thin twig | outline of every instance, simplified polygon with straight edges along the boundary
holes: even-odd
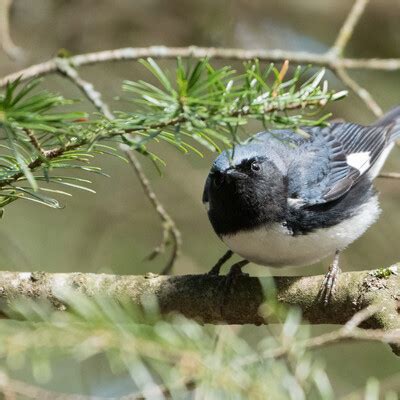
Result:
[[[157,197],[146,176],[139,161],[129,147],[128,148],[122,147],[135,171],[140,181],[145,193],[162,221],[163,231],[161,244],[154,249],[149,258],[153,258],[157,255],[164,252],[171,236],[173,246],[171,256],[161,274],[169,274],[171,271],[176,260],[179,255],[182,243],[181,234],[173,220],[167,212],[162,204]],[[77,70],[73,68],[67,59],[57,59],[58,71],[63,75],[72,81],[73,84],[77,86],[91,103],[103,114],[112,121],[115,118],[109,107],[104,101],[100,92],[95,89],[93,84],[81,78]],[[126,132],[120,133],[125,134]]]
[[[354,30],[364,11],[369,1],[370,0],[356,0],[339,32],[335,42],[330,51],[332,55],[338,56],[342,55],[347,44],[351,38],[353,34]]]
[[[31,143],[34,148],[44,157],[46,157],[46,150],[43,149],[40,144],[38,140],[32,130],[28,129],[24,129],[24,131],[30,140]]]
[[[19,78],[23,80],[57,71],[61,71],[75,80],[77,85],[88,95],[92,97],[92,101],[98,109],[102,106],[98,101],[99,92],[93,91],[92,85],[76,76],[75,68],[85,65],[110,61],[133,60],[146,57],[163,58],[189,57],[194,58],[213,58],[237,60],[248,60],[255,59],[273,61],[291,61],[297,63],[309,63],[316,65],[327,66],[337,73],[338,77],[358,95],[377,117],[383,113],[371,95],[354,81],[346,72],[346,68],[356,68],[390,70],[400,69],[400,59],[347,59],[342,57],[343,52],[353,33],[356,25],[361,17],[369,0],[356,0],[341,29],[334,44],[329,51],[323,54],[300,52],[290,52],[279,50],[250,50],[226,48],[206,48],[193,46],[187,47],[176,47],[154,46],[146,48],[126,48],[97,52],[74,56],[67,59],[61,59],[56,58],[7,76],[0,81],[0,87],[5,85],[8,81]]]
[[[48,161],[56,158],[63,155],[65,152],[79,148],[88,143],[88,142],[85,138],[84,140],[77,142],[72,143],[68,143],[62,147],[55,148],[53,149],[45,150],[45,157],[41,156],[35,159],[26,166],[32,171],[36,170],[39,167],[47,160]],[[7,186],[14,182],[15,182],[24,176],[24,171],[20,171],[13,174],[8,178],[0,181],[0,188]]]
[[[19,61],[23,59],[23,53],[21,49],[13,43],[10,33],[10,28],[9,24],[10,12],[13,0],[0,0],[0,46],[10,59],[14,61]]]
[[[352,79],[344,68],[336,68],[335,71],[337,75],[342,81],[345,85],[351,89],[365,104],[374,114],[377,118],[383,115],[383,112],[381,108],[374,99],[372,95],[364,88],[359,85],[356,81]]]
[[[107,50],[73,56],[68,59],[71,66],[78,67],[106,62],[113,62],[139,59],[149,57],[161,59],[191,58],[198,59],[202,58],[247,61],[257,59],[261,61],[281,62],[288,60],[293,63],[302,64],[311,64],[317,66],[325,66],[334,69],[340,67],[348,69],[360,69],[393,71],[400,69],[400,58],[381,59],[377,58],[365,59],[333,57],[331,53],[312,53],[300,51],[286,51],[278,49],[261,49],[249,50],[234,48],[211,48],[193,46],[183,47],[152,46],[140,48],[123,48],[112,50]],[[58,71],[57,57],[48,61],[38,64],[8,75],[0,80],[0,87],[4,87],[7,82],[20,78],[26,80]]]
[[[68,59],[62,58],[56,59],[58,71],[63,75],[71,80],[82,92],[87,98],[95,107],[99,111],[107,118],[111,120],[114,117],[107,104],[103,101],[101,97],[101,93],[94,89],[93,84],[81,78],[76,69],[72,67]]]
[[[375,314],[381,310],[382,306],[381,304],[374,304],[374,303],[359,311],[355,314],[352,317],[343,327],[342,329],[345,330],[349,331],[349,332],[358,327],[363,323],[373,316]]]
[[[121,145],[121,149],[123,150],[136,173],[139,179],[143,189],[160,218],[163,226],[163,235],[161,243],[148,258],[154,258],[156,255],[164,252],[170,238],[172,239],[172,254],[167,264],[161,273],[164,274],[169,274],[180,252],[182,243],[181,234],[173,220],[167,212],[162,204],[158,199],[149,181],[145,175],[141,166],[130,147],[126,145]]]
[[[378,342],[396,345],[400,345],[400,329],[386,330],[378,329],[372,330],[362,329],[358,327],[383,308],[381,304],[372,304],[353,315],[351,319],[346,323],[340,329],[295,343],[264,352],[260,357],[251,357],[247,358],[242,361],[243,365],[253,363],[262,359],[276,359],[284,357],[295,348],[299,348],[307,350],[311,350],[326,346],[344,342],[354,341],[356,340],[374,342]]]
[[[146,400],[155,397],[161,393],[166,399],[172,398],[171,394],[171,390],[164,385],[159,385],[149,389],[144,393],[139,395],[129,394],[131,395],[122,396],[119,400]],[[188,391],[193,391],[196,387],[196,382],[192,379],[188,379],[181,382],[174,384],[174,389],[184,388]]]
[[[224,48],[207,48],[194,46],[184,47],[175,47],[155,46],[140,48],[126,48],[89,53],[71,57],[67,60],[55,58],[46,62],[32,66],[26,69],[7,76],[0,81],[0,87],[4,86],[7,82],[19,78],[23,80],[62,70],[64,74],[70,74],[72,79],[75,79],[80,88],[90,95],[95,105],[99,108],[101,104],[96,105],[98,92],[92,90],[92,86],[85,90],[84,87],[91,84],[76,77],[75,68],[85,65],[112,61],[133,60],[148,57],[171,59],[180,57],[187,58],[212,58],[236,60],[245,60],[258,59],[264,61],[290,61],[296,63],[310,63],[314,65],[325,66],[330,68],[337,73],[338,77],[358,95],[377,117],[382,114],[381,109],[371,95],[347,74],[346,69],[354,68],[363,69],[394,70],[400,69],[400,59],[361,59],[343,58],[342,55],[367,5],[370,0],[356,0],[340,30],[334,43],[328,52],[321,54],[316,53],[284,51],[276,49],[272,50],[265,49],[251,50]]]
[[[45,150],[45,156],[47,160],[51,160],[63,155],[66,151],[74,150],[82,147],[88,144],[91,141],[87,138],[81,138],[80,140],[72,142],[66,144],[61,147],[56,147],[52,149]],[[123,132],[115,132],[109,135],[109,137],[121,136],[125,133],[131,133],[137,131],[141,131],[165,128],[165,127],[169,126],[173,126],[177,124],[186,121],[180,117],[179,117],[153,124],[149,126],[145,129],[141,128],[129,129]],[[19,171],[11,175],[9,178],[0,180],[0,188],[4,187],[18,180],[25,175],[23,171]],[[40,167],[44,162],[45,158],[41,156],[35,159],[28,164],[28,168],[33,171]]]
[[[107,138],[110,138],[123,135],[127,133],[132,133],[140,131],[143,132],[163,129],[164,128],[178,125],[187,121],[187,118],[183,116],[179,116],[170,119],[152,124],[146,127],[140,127],[130,128],[123,131],[108,133]],[[290,104],[286,104],[283,102],[275,102],[265,107],[264,112],[267,113],[277,111],[301,109],[307,106],[322,106],[326,105],[327,99],[312,99],[303,101],[299,100]],[[47,159],[50,160],[62,155],[69,150],[74,150],[82,147],[86,145],[90,142],[89,138],[82,138],[72,143],[68,143],[64,146],[44,151]],[[0,180],[0,188],[9,185],[24,176],[23,170],[13,174],[7,179]],[[235,117],[240,116],[245,116],[251,114],[251,111],[249,107],[245,107],[234,110],[231,111],[230,115]],[[44,157],[39,157],[28,164],[28,168],[33,171],[34,170],[42,165],[44,161]]]
[[[346,47],[354,32],[356,26],[365,10],[369,0],[355,0],[354,4],[341,28],[333,45],[328,52],[335,59],[343,59],[343,54]],[[333,69],[339,79],[357,95],[374,114],[376,117],[380,117],[383,113],[380,107],[369,92],[358,84],[355,80],[353,80],[347,72],[345,66],[337,65],[331,69]]]

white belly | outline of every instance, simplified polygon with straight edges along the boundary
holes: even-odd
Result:
[[[278,224],[266,227],[261,227],[251,231],[245,231],[232,235],[223,236],[222,239],[233,252],[254,263],[273,267],[310,265],[332,254],[337,250],[342,250],[359,237],[375,222],[380,212],[377,197],[373,197],[368,203],[363,205],[355,216],[336,225],[328,228],[320,229],[306,235],[292,236],[285,226]]]

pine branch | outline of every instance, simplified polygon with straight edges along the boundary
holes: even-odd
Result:
[[[59,96],[44,91],[32,95],[39,82],[33,81],[22,87],[19,80],[8,85],[4,94],[0,96],[0,129],[5,132],[8,145],[1,145],[9,152],[0,155],[0,184],[3,206],[19,198],[26,198],[53,207],[59,207],[58,201],[42,195],[41,191],[54,191],[40,187],[36,181],[42,180],[80,189],[91,190],[79,184],[68,182],[72,177],[52,176],[55,169],[72,167],[95,172],[100,171],[88,165],[93,153],[115,153],[115,144],[108,146],[101,143],[110,140],[128,145],[134,150],[150,157],[155,163],[162,162],[155,154],[148,151],[147,142],[161,139],[184,152],[193,151],[201,155],[198,149],[185,139],[190,139],[212,150],[219,150],[218,140],[227,145],[238,140],[236,132],[250,117],[277,125],[294,127],[301,124],[315,125],[323,122],[325,117],[315,121],[301,114],[287,114],[295,109],[317,111],[329,102],[341,98],[345,93],[328,91],[327,83],[322,81],[324,71],[320,71],[307,81],[299,83],[305,69],[297,68],[293,77],[282,81],[278,70],[270,65],[263,71],[257,62],[247,65],[243,74],[238,74],[230,68],[215,69],[206,61],[200,61],[191,69],[178,62],[175,82],[165,75],[152,59],[142,62],[160,82],[162,89],[144,82],[127,82],[124,86],[130,95],[129,99],[138,105],[135,113],[118,113],[116,118],[91,83],[83,80],[75,69],[66,61],[58,60],[59,72],[71,80],[84,94],[91,103],[103,114],[105,118],[90,120],[83,113],[59,113],[58,107],[72,103]],[[175,242],[174,254],[178,252],[180,240],[172,233]],[[168,223],[168,233],[177,230]],[[31,187],[20,186],[25,179]],[[55,191],[60,195],[68,192]]]

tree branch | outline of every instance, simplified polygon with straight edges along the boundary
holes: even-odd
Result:
[[[329,52],[321,54],[298,51],[286,51],[278,49],[259,49],[249,50],[232,48],[196,47],[198,46],[180,47],[151,46],[140,48],[123,48],[76,55],[68,58],[70,65],[77,68],[82,66],[110,62],[134,60],[149,57],[160,59],[193,58],[197,59],[204,58],[230,60],[249,61],[255,59],[262,61],[282,62],[286,60],[300,64],[311,64],[317,66],[325,66],[334,69],[338,68],[380,70],[392,71],[400,69],[400,58],[381,59],[377,58],[368,59],[356,58],[341,58],[333,56]],[[7,82],[20,78],[25,80],[53,73],[58,71],[57,57],[46,62],[34,65],[6,76],[0,80],[0,87],[4,87]]]
[[[280,303],[301,308],[305,319],[314,324],[345,324],[359,311],[372,304],[378,304],[379,311],[363,323],[362,327],[386,330],[400,329],[400,278],[397,266],[381,270],[344,273],[340,275],[337,289],[328,307],[324,307],[317,299],[324,276],[260,278],[240,277],[231,293],[221,298],[226,291],[220,290],[226,277],[205,275],[163,276],[151,274],[144,276],[121,276],[104,274],[25,272],[0,272],[0,310],[4,316],[8,315],[8,304],[17,299],[27,299],[31,300],[46,299],[58,310],[66,309],[61,295],[66,289],[92,296],[106,296],[116,300],[129,298],[135,305],[140,305],[144,296],[154,295],[158,301],[161,313],[165,315],[174,312],[182,314],[186,317],[199,320],[205,323],[253,324],[269,324],[268,317],[264,318],[260,312],[260,308],[264,300],[263,288],[272,287],[272,278],[276,287],[276,297]],[[400,355],[400,348],[395,349]]]
[[[352,79],[345,69],[341,68],[337,68],[335,71],[338,78],[342,80],[342,82],[356,94],[373,113],[376,117],[380,117],[384,114],[381,108],[375,100],[368,90],[359,85],[356,81]]]
[[[77,71],[69,63],[68,59],[62,58],[57,58],[56,60],[58,71],[63,75],[72,81],[95,107],[99,111],[108,119],[113,119],[114,117],[107,104],[103,101],[101,97],[101,93],[94,88],[93,84],[81,78]]]
[[[351,38],[353,34],[354,30],[364,11],[366,7],[370,0],[356,0],[339,32],[334,44],[330,50],[333,55],[337,56],[341,56],[347,44]]]
[[[142,187],[146,195],[162,222],[163,232],[162,239],[160,245],[155,248],[148,258],[153,259],[159,254],[164,253],[170,239],[172,239],[172,250],[171,255],[166,265],[163,269],[161,273],[166,274],[170,273],[176,260],[180,253],[182,244],[182,239],[181,234],[174,221],[168,213],[165,208],[156,195],[149,181],[144,173],[141,165],[132,150],[127,145],[121,145],[121,147],[138,177]]]
[[[13,0],[0,0],[0,46],[10,59],[14,61],[20,61],[24,58],[22,50],[14,44],[10,34],[10,29],[9,22],[10,12]]]
[[[28,164],[28,168],[33,172],[47,160],[55,159],[68,151],[83,147],[89,143],[91,139],[85,138],[81,138],[80,140],[69,143],[61,147],[57,147],[45,151],[45,157],[39,157]],[[138,127],[125,129],[124,131],[118,132],[112,132],[107,135],[99,138],[108,139],[128,133],[141,132],[161,129],[184,123],[189,120],[184,116],[183,115],[164,121],[154,123],[144,127],[140,126]],[[264,112],[268,113],[276,111],[302,109],[308,106],[322,106],[326,105],[327,101],[326,99],[307,99],[305,100],[296,100],[288,104],[280,102],[273,102],[264,106]],[[0,181],[0,188],[7,186],[23,177],[25,172],[21,171],[18,171],[7,178]],[[246,106],[242,108],[233,109],[230,115],[234,117],[251,115],[251,110]],[[96,91],[99,96],[101,94]]]

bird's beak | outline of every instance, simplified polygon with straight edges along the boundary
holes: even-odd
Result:
[[[247,178],[247,175],[244,173],[240,172],[233,168],[230,168],[226,170],[225,173],[228,178],[239,179],[243,179]]]

